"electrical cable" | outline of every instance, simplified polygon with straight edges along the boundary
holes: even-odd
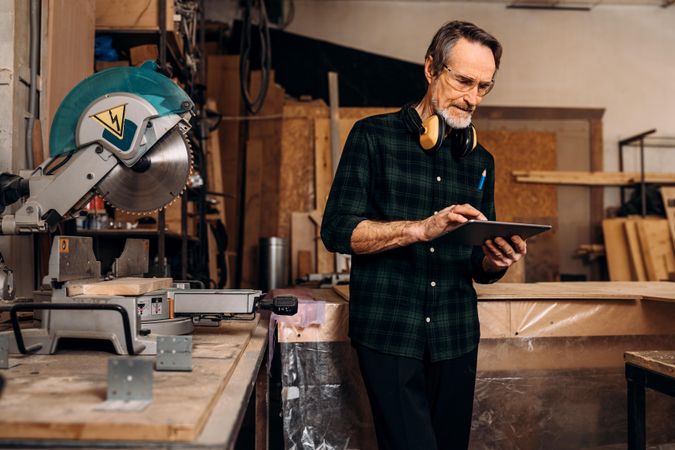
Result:
[[[271,43],[268,23],[264,0],[246,0],[246,4],[244,11],[240,51],[240,84],[242,96],[247,110],[252,114],[257,114],[263,106],[267,92],[268,85],[271,68]],[[251,53],[251,30],[252,26],[251,15],[254,6],[254,2],[257,2],[258,8],[258,30],[260,41],[260,51],[261,85],[257,96],[253,101],[249,90],[250,61]]]

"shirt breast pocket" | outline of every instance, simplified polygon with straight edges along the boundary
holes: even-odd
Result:
[[[480,209],[482,204],[483,196],[483,190],[475,186],[462,186],[456,190],[455,195],[451,195],[447,203],[448,205],[455,204],[469,204],[475,208]]]

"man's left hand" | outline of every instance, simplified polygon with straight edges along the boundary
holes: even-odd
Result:
[[[483,268],[485,272],[498,272],[507,268],[521,259],[527,252],[527,243],[519,236],[515,235],[510,237],[510,242],[501,237],[497,237],[493,240],[486,240],[482,247],[485,257],[483,260]]]

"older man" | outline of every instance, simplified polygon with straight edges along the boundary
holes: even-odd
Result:
[[[476,295],[472,282],[489,283],[497,280],[526,253],[526,242],[517,236],[486,241],[481,248],[451,243],[445,235],[469,219],[494,220],[494,159],[479,143],[471,121],[472,113],[493,87],[503,48],[492,35],[470,23],[454,21],[439,28],[425,55],[424,73],[429,86],[423,99],[394,113],[370,117],[356,123],[347,140],[326,207],[321,236],[328,250],[353,254],[350,291],[350,336],[358,354],[361,372],[369,395],[380,449],[460,449],[468,447],[471,421],[479,334]]]

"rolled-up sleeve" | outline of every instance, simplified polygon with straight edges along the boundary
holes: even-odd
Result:
[[[329,251],[347,254],[352,254],[351,239],[353,231],[360,222],[367,219],[366,213],[368,209],[370,182],[370,143],[364,124],[360,121],[355,124],[348,137],[334,179],[323,216],[321,227],[321,237],[324,244]]]

